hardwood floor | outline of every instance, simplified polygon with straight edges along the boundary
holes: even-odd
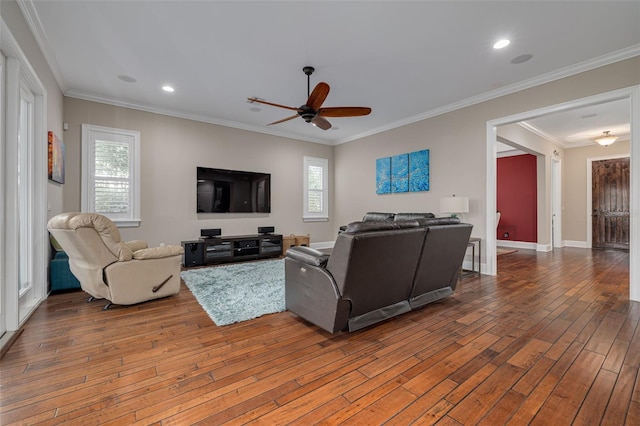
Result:
[[[523,250],[499,257],[499,276],[462,279],[455,294],[445,300],[355,333],[329,334],[287,312],[225,327],[215,326],[184,285],[178,296],[130,307],[101,311],[102,302],[85,303],[84,292],[51,296],[28,321],[20,338],[0,361],[0,424],[139,424],[166,425],[271,424],[441,425],[556,425],[640,425],[640,303],[628,301],[629,253],[565,248],[548,254]]]

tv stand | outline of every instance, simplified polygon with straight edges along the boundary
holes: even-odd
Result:
[[[184,250],[183,260],[182,264],[186,267],[199,266],[230,262],[276,257],[282,255],[282,235],[278,234],[251,234],[253,235],[231,236],[226,237],[220,236],[190,241],[181,241]]]

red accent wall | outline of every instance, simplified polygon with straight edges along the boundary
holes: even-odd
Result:
[[[536,155],[525,154],[516,156],[497,158],[497,208],[501,215],[497,230],[497,239],[527,242],[537,242],[537,178]]]

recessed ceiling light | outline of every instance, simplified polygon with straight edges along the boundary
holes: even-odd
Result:
[[[253,107],[249,108],[250,111],[255,112],[260,112],[261,110],[260,108],[256,107]]]
[[[119,75],[118,78],[119,79],[122,81],[130,83],[133,83],[137,81],[134,77],[127,75]]]
[[[170,93],[174,92],[174,88],[172,86],[166,85],[162,87],[162,90],[166,91],[164,92],[168,92]]]
[[[510,62],[513,64],[518,64],[526,62],[532,59],[533,55],[531,54],[524,54],[513,58]]]
[[[510,40],[506,39],[503,39],[498,41],[493,45],[494,50],[495,49],[501,49],[509,45],[510,44]]]

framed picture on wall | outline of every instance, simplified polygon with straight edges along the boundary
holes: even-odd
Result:
[[[413,192],[422,191],[429,191],[430,185],[429,179],[430,175],[429,162],[429,149],[409,153],[409,191]]]
[[[391,157],[387,157],[383,158],[376,159],[376,194],[389,194],[391,191]]]
[[[408,168],[409,164],[408,159],[408,154],[399,154],[391,157],[391,193],[409,192],[409,181]]]
[[[53,131],[48,131],[48,178],[53,181],[62,184],[65,182],[65,147],[63,141],[58,138]]]

